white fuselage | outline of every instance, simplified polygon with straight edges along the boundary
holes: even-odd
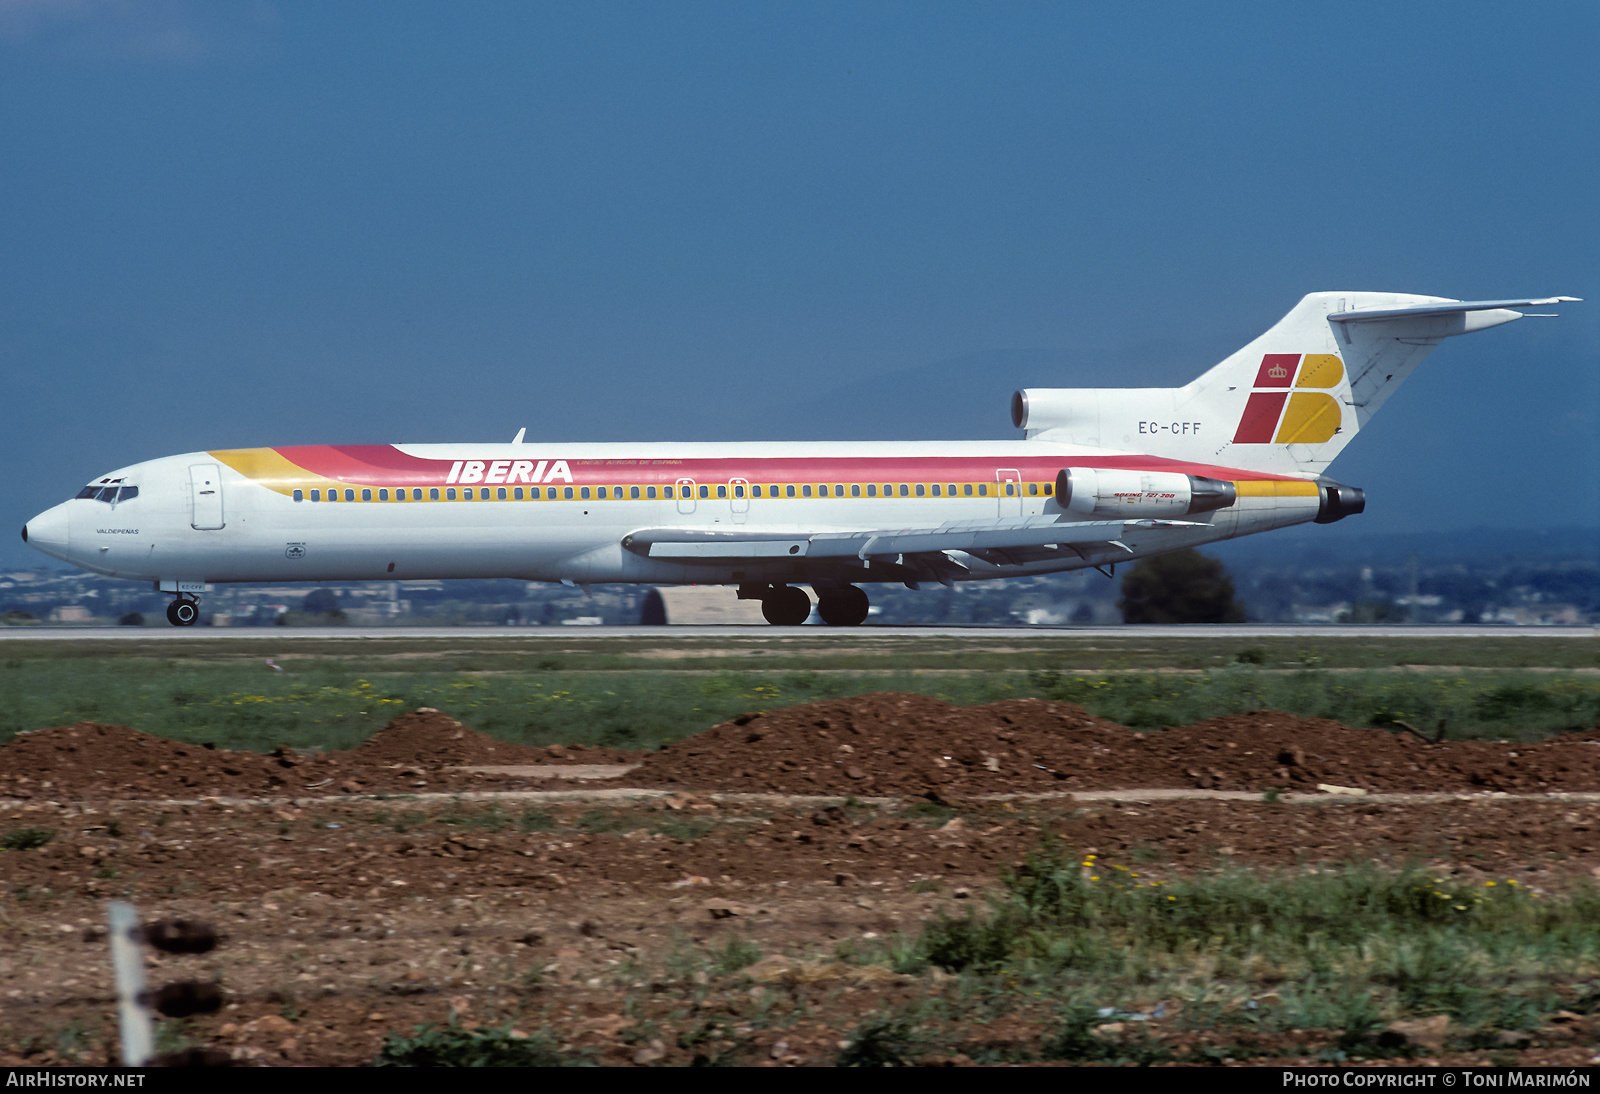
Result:
[[[100,574],[163,583],[466,578],[510,578],[583,584],[617,582],[717,584],[904,580],[896,567],[862,560],[661,558],[623,546],[639,529],[701,529],[709,533],[809,535],[861,529],[907,529],[1017,517],[1053,517],[1067,524],[1083,518],[1062,508],[1049,490],[1057,471],[1072,464],[1121,467],[1179,466],[1170,460],[1038,441],[997,442],[417,445],[190,453],[132,465],[98,481],[137,486],[137,496],[114,502],[79,496],[28,522],[27,541],[50,555]],[[981,579],[1076,569],[1311,521],[1319,512],[1316,487],[1304,480],[1204,466],[1200,472],[1240,482],[1235,504],[1191,519],[1183,528],[1129,529],[1117,547],[1100,544],[1050,557],[960,555],[956,579]],[[360,467],[338,461],[359,454]]]

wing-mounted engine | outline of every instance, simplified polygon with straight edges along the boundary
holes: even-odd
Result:
[[[1065,509],[1088,517],[1145,517],[1193,515],[1230,507],[1235,503],[1237,492],[1234,482],[1180,473],[1087,468],[1066,468],[1058,472],[1055,487],[1057,501]]]

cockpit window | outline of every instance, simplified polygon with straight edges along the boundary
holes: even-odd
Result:
[[[90,499],[114,504],[130,500],[138,496],[138,486],[122,485],[123,479],[103,479],[86,486],[76,495],[76,499]]]

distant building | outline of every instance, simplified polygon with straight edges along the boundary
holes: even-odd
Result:
[[[735,588],[722,586],[652,587],[642,600],[640,622],[646,625],[676,624],[685,625],[766,625],[759,600],[738,600]]]

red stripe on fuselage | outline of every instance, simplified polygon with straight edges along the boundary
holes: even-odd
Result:
[[[744,479],[754,482],[835,483],[995,482],[999,471],[1016,471],[1024,481],[1050,482],[1064,466],[1171,472],[1225,479],[1297,481],[1296,477],[1144,455],[1072,456],[1027,456],[997,452],[991,456],[860,456],[565,459],[574,483],[605,485],[614,483],[671,485],[681,478],[710,482]],[[286,459],[316,475],[338,481],[376,486],[443,484],[456,460],[415,457],[386,445],[296,446],[275,449]],[[559,456],[540,455],[541,445],[526,445],[529,454],[512,457],[483,456],[476,459],[488,468],[503,463],[498,482],[533,482],[529,477],[507,478],[513,463],[546,464],[540,481],[546,481]]]

